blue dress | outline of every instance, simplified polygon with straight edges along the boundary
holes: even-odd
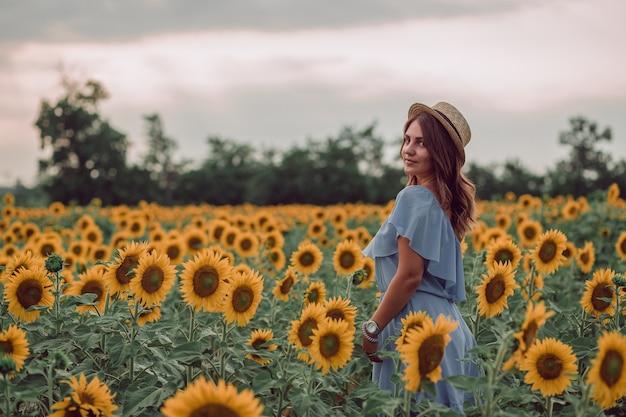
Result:
[[[435,321],[440,314],[450,317],[458,322],[457,328],[450,333],[451,341],[447,344],[441,365],[443,378],[454,375],[479,376],[478,368],[472,361],[462,360],[469,357],[468,351],[476,346],[476,341],[461,315],[456,303],[466,299],[462,255],[459,241],[456,237],[449,219],[432,193],[424,186],[412,185],[404,188],[398,194],[392,211],[368,246],[363,250],[363,254],[375,259],[375,278],[382,300],[398,266],[398,250],[397,237],[402,236],[408,238],[412,249],[425,259],[425,271],[420,285],[407,304],[383,330],[379,338],[379,349],[383,348],[389,351],[395,351],[395,343],[385,343],[386,339],[392,336],[398,337],[402,328],[401,320],[411,311],[426,311]],[[463,414],[463,402],[468,401],[473,404],[473,395],[456,389],[445,381],[441,380],[436,383],[437,395],[435,401]],[[396,365],[393,359],[385,358],[383,362],[373,364],[372,380],[378,382],[380,388],[393,392],[395,387],[391,380],[391,375],[396,373]],[[423,393],[417,393],[416,400],[420,400]]]

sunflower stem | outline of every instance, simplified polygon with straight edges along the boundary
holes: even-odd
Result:
[[[53,367],[53,363],[49,363],[47,367],[46,377],[48,396],[48,412],[52,414],[53,396],[53,378],[52,373]]]
[[[54,307],[53,315],[55,319],[56,334],[59,334],[61,326],[60,315],[60,308],[61,288],[59,272],[54,272],[54,284],[55,288],[54,295],[55,300],[54,301]]]
[[[545,404],[546,410],[546,416],[548,417],[552,417],[553,413],[553,397],[551,396],[547,396],[546,399],[546,406]]]
[[[132,325],[130,341],[131,349],[131,353],[129,361],[129,377],[132,383],[134,380],[134,363],[135,355],[132,351],[134,348],[134,342],[138,331],[137,329],[139,325],[138,323],[139,311],[139,301],[135,301],[135,307],[133,317],[133,325]]]
[[[4,373],[5,391],[5,405],[6,415],[9,416],[11,415],[12,405],[11,407],[10,396],[10,395],[9,374],[7,372],[5,375]]]
[[[528,294],[528,298],[529,302],[533,300],[534,292],[534,282],[535,266],[534,262],[532,262],[529,274]]]
[[[190,313],[189,326],[188,341],[193,342],[195,338],[195,312],[194,308],[190,306],[189,309]],[[186,385],[188,385],[192,382],[193,378],[193,372],[192,365],[187,365],[186,370]]]
[[[616,330],[619,331],[621,330],[620,325],[621,310],[620,305],[620,287],[619,285],[615,285],[615,293],[616,303],[614,317]]]
[[[222,314],[222,326],[223,324],[222,333],[222,342],[219,350],[220,362],[220,379],[225,380],[225,372],[226,352],[226,348],[225,350],[227,336],[228,332],[227,331],[227,323],[226,319]]]
[[[410,390],[406,389],[404,391],[404,401],[403,408],[404,413],[403,413],[406,417],[410,417],[411,410],[411,406],[412,394]]]

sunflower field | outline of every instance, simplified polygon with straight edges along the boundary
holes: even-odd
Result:
[[[57,202],[43,208],[19,207],[12,194],[5,194],[0,205],[0,416],[277,416],[407,416],[418,413],[431,416],[452,416],[458,414],[427,399],[441,375],[436,371],[448,334],[457,323],[419,313],[406,317],[395,352],[385,354],[398,362],[394,393],[380,390],[370,379],[371,364],[360,347],[360,324],[371,316],[378,302],[372,261],[360,254],[393,207],[393,200],[384,206],[363,204],[258,206],[220,206],[202,205],[167,207],[144,202],[136,206],[103,206],[96,200],[85,206],[67,206]],[[446,381],[473,394],[476,402],[465,406],[466,416],[579,416],[626,415],[626,203],[616,184],[587,198],[545,198],[508,194],[499,201],[478,201],[478,224],[462,243],[468,297],[459,307],[478,343],[472,358],[482,368],[481,377],[447,376]],[[411,400],[416,391],[427,393],[421,402]]]

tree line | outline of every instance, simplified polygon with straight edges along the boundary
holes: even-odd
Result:
[[[189,160],[175,160],[177,142],[166,135],[161,118],[157,113],[144,116],[148,141],[147,151],[138,163],[131,164],[126,160],[130,144],[126,137],[99,114],[98,104],[109,96],[102,83],[91,80],[82,83],[64,80],[64,94],[55,104],[43,99],[35,125],[39,131],[41,149],[47,154],[38,161],[38,185],[30,189],[18,185],[14,192],[25,201],[41,200],[42,194],[48,202],[55,201],[84,205],[97,198],[105,205],[129,204],[134,205],[142,201],[154,202],[165,205],[180,205],[206,203],[214,205],[239,204],[272,205],[296,203],[322,205],[359,202],[377,204],[385,204],[394,197],[406,180],[400,163],[385,163],[384,153],[389,149],[397,152],[401,142],[387,143],[375,131],[375,123],[358,130],[346,126],[336,136],[320,140],[309,139],[306,144],[280,152],[274,149],[259,151],[250,145],[217,136],[209,136],[206,141],[207,152],[199,163]],[[473,162],[466,165],[464,173],[477,185],[478,197],[482,199],[496,199],[507,193],[556,196],[569,194],[575,197],[606,189],[611,183],[617,183],[622,190],[626,189],[626,160],[613,161],[611,154],[602,150],[599,145],[612,140],[611,128],[600,129],[597,124],[582,117],[572,117],[569,130],[560,134],[559,143],[570,148],[569,155],[543,174],[533,173],[517,160],[483,166]]]

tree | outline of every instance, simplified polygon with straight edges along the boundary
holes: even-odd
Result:
[[[148,150],[143,159],[143,164],[142,168],[149,172],[150,179],[156,183],[159,191],[159,203],[170,204],[172,201],[172,192],[178,178],[188,162],[184,161],[176,163],[172,158],[173,153],[178,147],[177,141],[165,136],[160,116],[155,113],[143,117],[148,122]]]
[[[97,104],[109,96],[101,84],[96,81],[90,80],[83,85],[63,79],[62,83],[66,90],[65,95],[55,104],[50,104],[47,100],[43,100],[35,125],[40,131],[40,149],[52,151],[48,159],[39,159],[39,173],[40,183],[50,199],[66,203],[74,201],[78,204],[85,204],[97,196],[105,204],[117,204],[121,202],[119,190],[123,185],[120,180],[123,176],[126,168],[126,153],[129,145],[125,135],[116,130],[97,113]]]
[[[610,142],[612,138],[612,133],[609,127],[600,131],[596,123],[588,121],[586,118],[578,116],[570,119],[571,130],[562,132],[559,137],[560,144],[571,146],[569,158],[558,162],[556,168],[548,173],[551,194],[570,194],[577,197],[587,194],[598,188],[606,188],[614,179],[611,170],[611,155],[596,147],[603,142]]]

